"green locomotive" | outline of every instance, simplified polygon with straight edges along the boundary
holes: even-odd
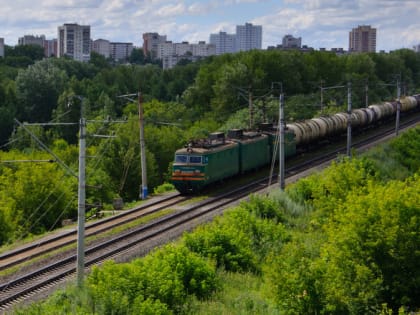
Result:
[[[172,182],[178,191],[182,193],[197,192],[205,186],[237,174],[241,174],[267,164],[273,159],[278,160],[280,154],[276,144],[278,137],[278,130],[270,124],[261,124],[261,132],[244,132],[240,130],[231,130],[226,140],[223,133],[217,133],[211,134],[209,139],[190,143],[186,148],[176,151],[173,167]],[[284,137],[285,158],[296,154],[296,146],[303,146],[309,143],[316,142],[323,138],[341,134],[347,130],[349,121],[353,128],[363,128],[396,114],[398,110],[402,112],[420,110],[420,94],[405,97],[400,100],[370,105],[366,108],[354,109],[350,115],[343,112],[293,123],[287,124]]]
[[[237,129],[229,131],[227,138],[223,133],[219,132],[210,134],[209,138],[190,142],[186,147],[176,151],[172,174],[172,182],[176,189],[182,193],[194,193],[200,191],[204,187],[232,176],[254,170],[269,164],[272,158],[275,140],[275,130],[270,131],[267,127],[264,132],[247,132]],[[289,132],[285,136],[286,147],[285,156],[289,156],[295,154],[295,148],[293,134]]]

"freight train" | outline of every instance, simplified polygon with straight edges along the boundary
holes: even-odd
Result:
[[[264,123],[258,131],[245,131],[238,129],[228,131],[227,137],[223,132],[211,133],[208,138],[192,141],[183,148],[176,151],[172,169],[171,182],[181,194],[196,193],[212,183],[219,182],[224,179],[262,167],[270,163],[275,152],[275,143],[278,132],[277,128]],[[348,113],[341,112],[330,116],[325,116],[288,124],[285,129],[285,158],[292,156],[296,153],[296,147],[313,143],[325,138],[341,134],[347,130]],[[390,117],[397,112],[398,101],[371,105],[366,108],[354,109],[351,114],[351,122],[352,128],[363,128]],[[400,100],[400,112],[406,112],[420,107],[420,94],[412,96],[405,97]]]

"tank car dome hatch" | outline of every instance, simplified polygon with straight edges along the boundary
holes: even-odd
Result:
[[[212,140],[220,140],[225,139],[225,135],[224,132],[214,132],[209,134],[209,139]]]
[[[209,138],[210,145],[217,145],[224,144],[225,142],[225,136],[224,132],[212,132],[214,133],[210,133],[208,138]]]
[[[244,133],[243,130],[244,129],[231,129],[229,130],[228,131],[228,138],[234,139],[238,139],[242,138]]]
[[[269,131],[273,129],[273,124],[269,123],[260,123],[258,126],[259,130],[264,131]]]

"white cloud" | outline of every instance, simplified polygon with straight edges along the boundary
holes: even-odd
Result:
[[[157,10],[157,16],[166,18],[167,17],[173,17],[175,16],[184,14],[186,12],[186,8],[184,4],[183,3],[179,3],[175,5],[170,4],[162,7]]]
[[[396,49],[400,47],[410,47],[420,42],[420,20],[420,8],[418,0],[206,0],[199,1],[189,0],[172,1],[166,0],[43,0],[37,2],[26,0],[3,1],[0,13],[0,37],[4,37],[7,44],[16,44],[17,38],[27,34],[39,35],[44,34],[48,37],[55,37],[59,25],[72,22],[91,25],[92,37],[99,36],[116,41],[130,41],[141,46],[141,33],[155,31],[165,35],[174,42],[185,40],[196,42],[200,40],[208,40],[210,33],[217,33],[223,31],[234,34],[236,25],[248,22],[263,26],[263,47],[279,44],[283,36],[290,33],[295,36],[302,36],[302,43],[320,47],[348,47],[348,32],[357,25],[368,24],[378,29],[377,49]]]

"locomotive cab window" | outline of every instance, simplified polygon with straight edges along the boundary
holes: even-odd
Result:
[[[202,162],[202,157],[200,156],[190,156],[189,158],[189,162],[192,163],[197,164],[201,164]]]
[[[175,155],[175,163],[187,163],[188,158],[187,155]]]

